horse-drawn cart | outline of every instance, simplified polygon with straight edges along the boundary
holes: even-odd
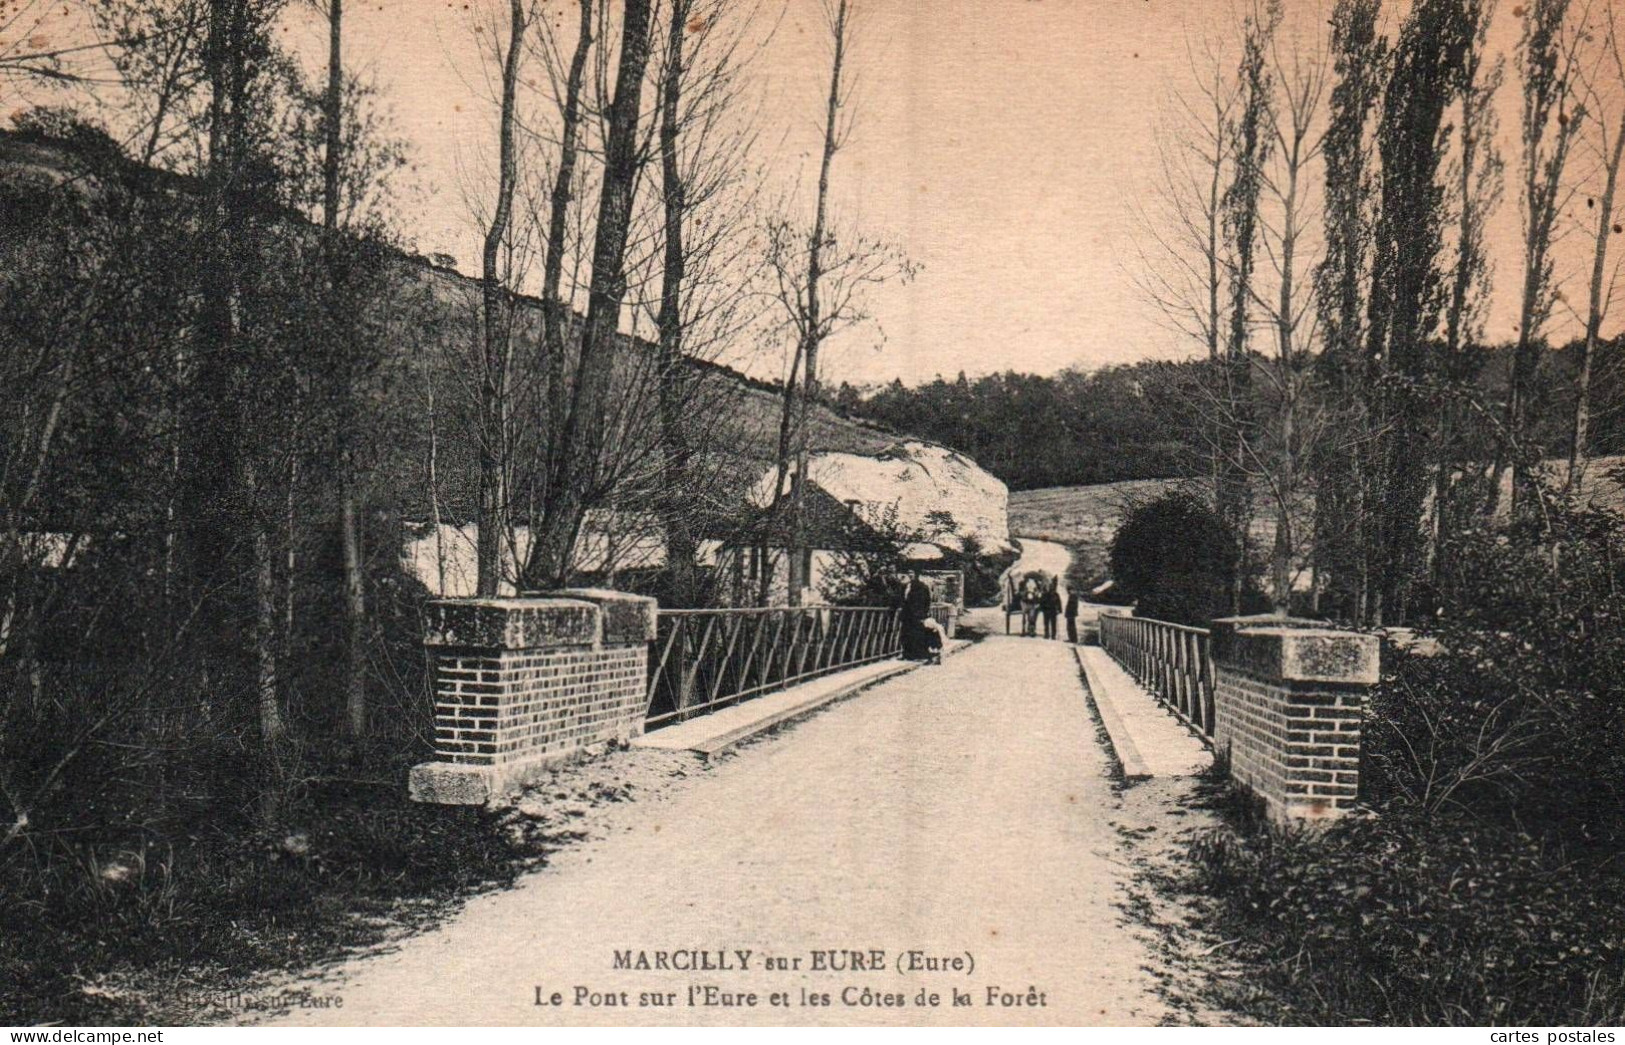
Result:
[[[1002,602],[1005,620],[1005,631],[1007,635],[1012,633],[1011,621],[1013,616],[1021,618],[1023,635],[1035,635],[1040,602],[1044,594],[1056,580],[1053,574],[1043,570],[1035,569],[1018,573],[1013,570],[1005,575]]]

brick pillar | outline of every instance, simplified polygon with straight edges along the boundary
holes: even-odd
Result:
[[[425,641],[432,659],[436,731],[435,760],[414,766],[409,775],[409,797],[422,803],[480,805],[525,782],[536,772],[572,758],[591,746],[629,739],[642,733],[647,700],[648,645],[655,637],[657,603],[652,599],[592,588],[508,598],[435,600],[425,608]]]
[[[1227,759],[1232,778],[1263,800],[1270,818],[1278,822],[1338,817],[1354,805],[1358,794],[1360,751],[1366,695],[1379,678],[1379,640],[1374,636],[1330,629],[1319,624],[1265,615],[1214,621],[1211,653],[1215,674],[1215,750]]]

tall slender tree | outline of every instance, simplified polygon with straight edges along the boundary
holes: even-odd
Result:
[[[1249,546],[1248,533],[1254,505],[1249,480],[1249,449],[1256,439],[1250,342],[1259,232],[1260,199],[1265,187],[1265,170],[1273,144],[1269,131],[1274,115],[1274,83],[1268,57],[1271,39],[1281,19],[1280,5],[1272,3],[1244,18],[1236,116],[1230,136],[1232,148],[1232,178],[1223,198],[1224,227],[1230,246],[1228,325],[1225,356],[1216,369],[1219,429],[1213,440],[1218,455],[1214,480],[1216,508],[1236,538],[1231,566],[1230,597],[1232,613],[1241,612],[1248,572]]]
[[[791,554],[788,571],[790,605],[800,605],[802,591],[809,585],[806,528],[806,490],[809,479],[809,415],[819,396],[819,354],[824,339],[821,284],[824,274],[831,167],[844,137],[839,122],[846,99],[841,82],[852,30],[848,0],[836,0],[833,10],[826,6],[832,49],[830,80],[825,112],[824,131],[813,226],[808,242],[802,337],[798,352],[802,367],[800,399],[795,427],[794,470],[795,478],[791,486]]]
[[[1448,146],[1449,130],[1445,122],[1476,27],[1467,0],[1418,0],[1400,28],[1377,129],[1377,145],[1381,161],[1380,212],[1375,228],[1372,285],[1368,307],[1366,413],[1377,436],[1365,499],[1372,513],[1364,538],[1368,573],[1373,581],[1363,616],[1376,623],[1401,623],[1405,619],[1410,593],[1423,561],[1423,520],[1428,481],[1427,454],[1417,452],[1433,438],[1425,396],[1433,368],[1431,342],[1437,331],[1444,299],[1441,260],[1446,211],[1439,173]]]
[[[1588,204],[1594,213],[1592,257],[1584,336],[1575,384],[1575,397],[1567,485],[1574,494],[1583,490],[1589,451],[1592,377],[1602,324],[1612,300],[1618,261],[1609,266],[1611,238],[1621,233],[1615,207],[1622,161],[1625,157],[1625,58],[1622,54],[1618,18],[1613,9],[1605,9],[1601,46],[1585,95],[1594,119],[1588,122],[1591,141],[1599,157],[1602,180],[1601,191]],[[1608,114],[1610,104],[1617,110]]]
[[[547,499],[540,525],[534,529],[528,575],[557,584],[565,581],[571,568],[571,557],[588,509],[603,496],[605,433],[604,423],[618,352],[619,326],[627,289],[626,252],[641,159],[639,138],[644,80],[650,52],[651,0],[627,0],[623,15],[613,98],[607,114],[602,185],[598,204],[589,298],[567,407],[551,460]]]
[[[357,460],[353,444],[358,421],[351,407],[355,397],[351,339],[346,337],[338,367],[340,415],[335,429],[338,443],[339,535],[343,565],[345,641],[344,687],[347,728],[354,738],[365,734],[367,727],[366,684],[366,599],[362,539],[359,522]],[[343,24],[343,0],[325,0],[328,29],[327,79],[323,100],[322,224],[328,261],[328,286],[331,305],[338,305],[340,235],[344,105]],[[332,315],[335,327],[345,326],[345,316]],[[292,504],[293,490],[290,483],[289,497]]]
[[[246,605],[248,613],[215,615],[209,656],[228,679],[241,661],[235,627],[245,623],[252,638],[245,675],[251,679],[261,736],[268,744],[281,740],[285,732],[278,682],[276,590],[271,514],[263,499],[270,475],[245,438],[253,426],[243,424],[255,368],[253,348],[242,332],[245,274],[239,259],[255,254],[256,193],[263,164],[256,133],[266,105],[272,24],[282,5],[272,0],[211,0],[203,64],[209,93],[199,276],[198,348],[192,373],[184,487],[192,509],[185,538],[194,591],[218,592],[233,610]]]
[[[684,249],[687,198],[679,148],[682,114],[686,35],[692,5],[690,0],[672,0],[661,99],[660,130],[664,246],[660,305],[656,321],[660,357],[658,380],[662,443],[666,455],[661,504],[671,595],[679,605],[693,605],[697,592],[695,560],[697,541],[684,500],[689,488],[689,446],[682,414],[688,370],[683,352],[683,293],[687,258]]]
[[[1324,254],[1315,276],[1320,308],[1323,349],[1317,359],[1317,377],[1322,396],[1331,406],[1333,436],[1321,444],[1314,459],[1317,474],[1314,552],[1316,608],[1358,617],[1363,614],[1368,562],[1362,550],[1367,511],[1364,364],[1365,327],[1373,232],[1373,149],[1371,133],[1384,82],[1389,49],[1377,26],[1382,0],[1339,0],[1332,14],[1333,83],[1324,142]],[[1323,594],[1330,595],[1331,607],[1318,604]]]
[[[1578,93],[1578,46],[1580,33],[1570,17],[1570,0],[1529,0],[1519,52],[1523,103],[1520,133],[1522,152],[1519,171],[1523,253],[1518,329],[1506,406],[1504,454],[1512,466],[1511,509],[1515,516],[1523,499],[1532,491],[1532,471],[1538,459],[1538,449],[1531,445],[1530,402],[1542,354],[1541,336],[1553,307],[1554,246],[1560,214],[1573,190],[1564,177],[1570,153],[1587,115]]]
[[[502,59],[501,97],[498,132],[498,192],[484,239],[482,255],[482,353],[478,435],[479,473],[477,555],[477,593],[487,597],[497,594],[503,579],[503,541],[508,526],[507,441],[513,318],[512,290],[503,263],[503,251],[511,225],[517,174],[515,128],[517,120],[517,97],[528,17],[525,0],[510,0],[507,48]]]

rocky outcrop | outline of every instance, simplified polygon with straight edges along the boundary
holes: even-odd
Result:
[[[895,503],[901,527],[922,533],[932,543],[961,551],[964,538],[975,537],[986,551],[1002,552],[1011,549],[1007,514],[1009,493],[1004,483],[962,454],[936,444],[911,440],[894,443],[875,455],[824,451],[811,454],[808,468],[810,480],[841,502],[878,512]],[[758,485],[752,497],[758,505],[768,504],[776,475],[770,472]]]

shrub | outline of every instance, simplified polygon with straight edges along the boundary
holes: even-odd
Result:
[[[1616,739],[1625,731],[1625,681],[1617,667],[1625,661],[1625,522],[1612,514],[1554,504],[1545,524],[1459,534],[1449,557],[1453,573],[1444,587],[1451,596],[1424,630],[1432,655],[1396,650],[1372,702],[1367,748],[1373,799],[1411,799],[1430,813],[1448,805],[1496,822],[1541,824],[1568,844],[1592,846],[1625,838],[1625,753]]]
[[[1224,1001],[1268,1022],[1320,1025],[1362,1023],[1397,1025],[1616,1025],[1625,1015],[1625,934],[1619,929],[1625,898],[1618,875],[1577,880],[1563,855],[1531,833],[1456,817],[1439,818],[1400,808],[1375,819],[1346,821],[1323,834],[1271,830],[1255,824],[1208,833],[1193,846],[1195,887],[1212,899],[1219,933],[1240,942],[1235,958],[1251,973]]]
[[[1199,626],[1230,612],[1229,598],[1236,534],[1201,498],[1182,490],[1172,490],[1131,509],[1111,541],[1110,566],[1118,597],[1133,601],[1140,616]],[[1247,590],[1244,609],[1251,610],[1258,601],[1256,590]]]
[[[1625,872],[1617,859],[1625,834],[1625,757],[1617,740],[1625,726],[1625,594],[1625,524],[1617,516],[1567,504],[1548,493],[1541,519],[1502,529],[1457,532],[1442,556],[1441,609],[1417,642],[1400,643],[1385,652],[1384,675],[1369,704],[1362,765],[1363,795],[1375,816],[1348,820],[1321,834],[1274,830],[1234,808],[1230,823],[1193,845],[1194,887],[1210,898],[1220,933],[1241,943],[1237,959],[1256,971],[1253,994],[1228,999],[1273,1022],[1312,1023],[1610,1025],[1625,1019]]]

